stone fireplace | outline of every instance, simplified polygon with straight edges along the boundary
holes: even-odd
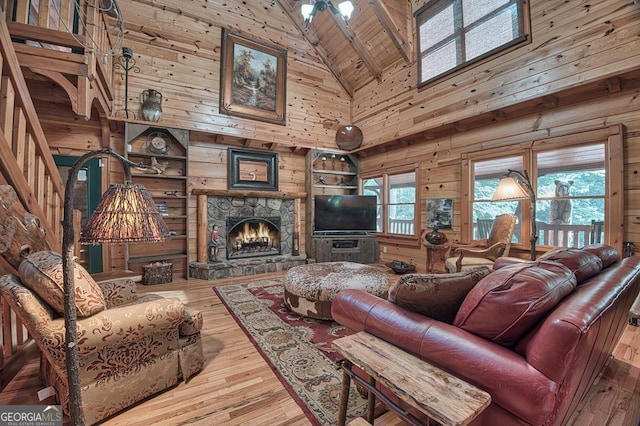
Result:
[[[212,232],[216,233],[217,247],[215,259],[208,253],[208,262],[199,257],[199,262],[190,262],[189,277],[213,280],[224,278],[282,271],[306,262],[306,254],[292,255],[294,229],[295,225],[295,200],[280,193],[264,191],[264,195],[255,191],[249,196],[241,191],[219,191],[206,195],[206,203],[199,203],[198,209],[206,205],[207,235],[198,235],[198,238],[206,238],[209,249]]]

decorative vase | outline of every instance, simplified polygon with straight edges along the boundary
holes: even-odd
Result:
[[[143,91],[141,95],[142,101],[141,109],[142,115],[144,120],[148,121],[157,122],[161,118],[162,112],[161,104],[162,102],[162,94],[154,89],[149,89]]]
[[[433,230],[425,235],[425,239],[431,244],[433,244],[437,245],[442,244],[447,241],[446,235],[443,233],[439,232],[438,228],[433,228]]]

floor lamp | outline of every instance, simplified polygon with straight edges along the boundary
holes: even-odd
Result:
[[[536,195],[526,170],[522,172],[516,170],[508,169],[508,172],[501,178],[492,198],[492,201],[510,201],[528,199],[530,200],[531,220],[530,253],[531,260],[536,260],[536,243],[538,239],[536,223]]]
[[[101,149],[89,152],[79,158],[69,170],[65,190],[63,223],[62,262],[64,290],[64,308],[66,346],[65,351],[69,398],[68,399],[70,419],[73,425],[84,425],[85,421],[82,407],[79,368],[79,357],[77,333],[77,314],[75,304],[74,250],[73,203],[74,188],[79,170],[90,159],[107,155],[115,157],[122,163],[125,173],[125,183],[111,185],[104,194],[98,206],[81,232],[80,244],[118,244],[130,242],[158,242],[166,240],[171,235],[157,208],[150,193],[141,185],[132,185],[130,167],[150,168],[146,165],[132,162],[110,149]]]

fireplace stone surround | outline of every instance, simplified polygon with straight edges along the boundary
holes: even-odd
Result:
[[[207,228],[209,236],[214,226],[218,227],[218,249],[217,261],[197,262],[191,262],[189,266],[189,276],[193,278],[212,280],[274,272],[285,271],[292,267],[306,263],[306,256],[303,252],[296,256],[292,256],[293,236],[295,222],[295,200],[276,196],[270,197],[268,192],[262,196],[208,195],[206,204],[207,214]],[[227,231],[227,217],[280,217],[280,254],[227,260]]]

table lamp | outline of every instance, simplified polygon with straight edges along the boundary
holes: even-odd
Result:
[[[516,170],[508,169],[508,172],[501,178],[492,198],[492,201],[509,201],[530,199],[531,219],[530,254],[531,260],[536,260],[536,243],[538,239],[536,225],[536,195],[528,175],[526,171],[521,172]]]

